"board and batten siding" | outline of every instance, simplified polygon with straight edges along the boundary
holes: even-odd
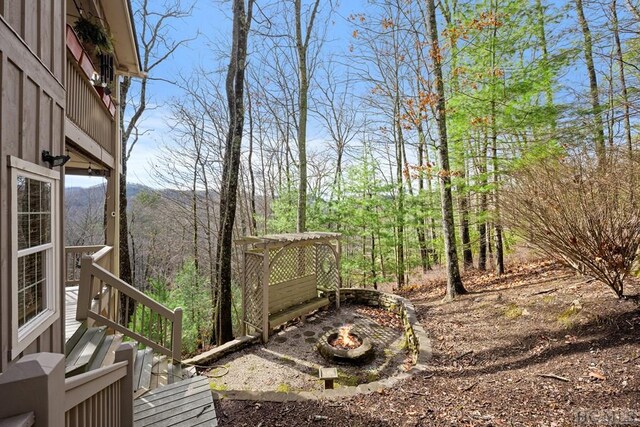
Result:
[[[64,123],[65,119],[65,97],[64,80],[66,49],[64,34],[66,2],[58,0],[0,0],[0,233],[0,373],[5,371],[12,361],[11,350],[13,329],[11,323],[12,316],[11,307],[12,298],[11,271],[12,248],[11,233],[11,177],[7,156],[13,156],[46,167],[41,160],[41,150],[47,150],[56,155],[65,153]],[[51,327],[37,338],[22,354],[24,355],[37,352],[63,352],[64,342],[64,288],[62,263],[61,261],[56,286],[59,291],[59,303],[60,317]],[[61,170],[60,197],[58,207],[59,254],[64,254],[63,227],[63,175]]]

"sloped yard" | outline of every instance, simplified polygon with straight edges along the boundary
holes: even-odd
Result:
[[[280,403],[224,400],[217,402],[221,424],[237,426],[415,426],[430,425],[557,426],[613,422],[602,417],[612,416],[633,425],[640,425],[640,309],[635,301],[619,301],[604,285],[589,281],[550,261],[513,263],[502,277],[477,273],[465,275],[465,284],[470,293],[451,303],[441,303],[445,279],[437,271],[421,283],[412,285],[401,294],[414,302],[422,325],[432,338],[433,355],[430,369],[401,383],[394,388],[347,399]],[[640,294],[640,286],[635,282],[628,285],[628,294]]]

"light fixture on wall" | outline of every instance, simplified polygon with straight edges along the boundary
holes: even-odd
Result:
[[[58,167],[62,166],[70,160],[70,155],[61,155],[55,156],[51,155],[49,151],[43,149],[42,154],[42,161],[49,163],[49,167]]]
[[[92,168],[92,165],[90,161],[87,171],[87,174],[90,176],[92,176],[94,172]]]

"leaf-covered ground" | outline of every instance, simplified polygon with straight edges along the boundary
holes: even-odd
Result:
[[[491,274],[469,273],[464,276],[465,285],[470,292],[451,303],[442,303],[445,278],[437,271],[400,293],[414,301],[421,322],[432,338],[433,356],[430,370],[401,383],[394,389],[337,401],[281,403],[234,401],[224,400],[216,403],[221,425],[238,426],[415,426],[442,425],[527,426],[536,425],[555,426],[609,424],[617,420],[640,426],[640,310],[634,301],[620,301],[604,285],[582,278],[550,261],[519,262],[508,267],[508,273],[500,277]],[[628,284],[628,294],[640,294],[640,287],[636,282]]]

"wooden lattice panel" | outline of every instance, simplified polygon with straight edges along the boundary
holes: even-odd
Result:
[[[315,252],[313,246],[306,246],[302,247],[286,247],[272,253],[272,261],[270,275],[270,283],[271,285],[288,281],[314,273],[315,261]]]
[[[339,284],[339,275],[335,253],[331,246],[326,244],[316,245],[317,275],[317,283],[318,287],[330,290],[333,289],[337,289]]]
[[[245,255],[245,281],[243,294],[245,311],[244,316],[245,322],[256,327],[262,326],[262,310],[263,302],[262,283],[263,267],[262,265],[263,257],[259,255],[247,252]]]

